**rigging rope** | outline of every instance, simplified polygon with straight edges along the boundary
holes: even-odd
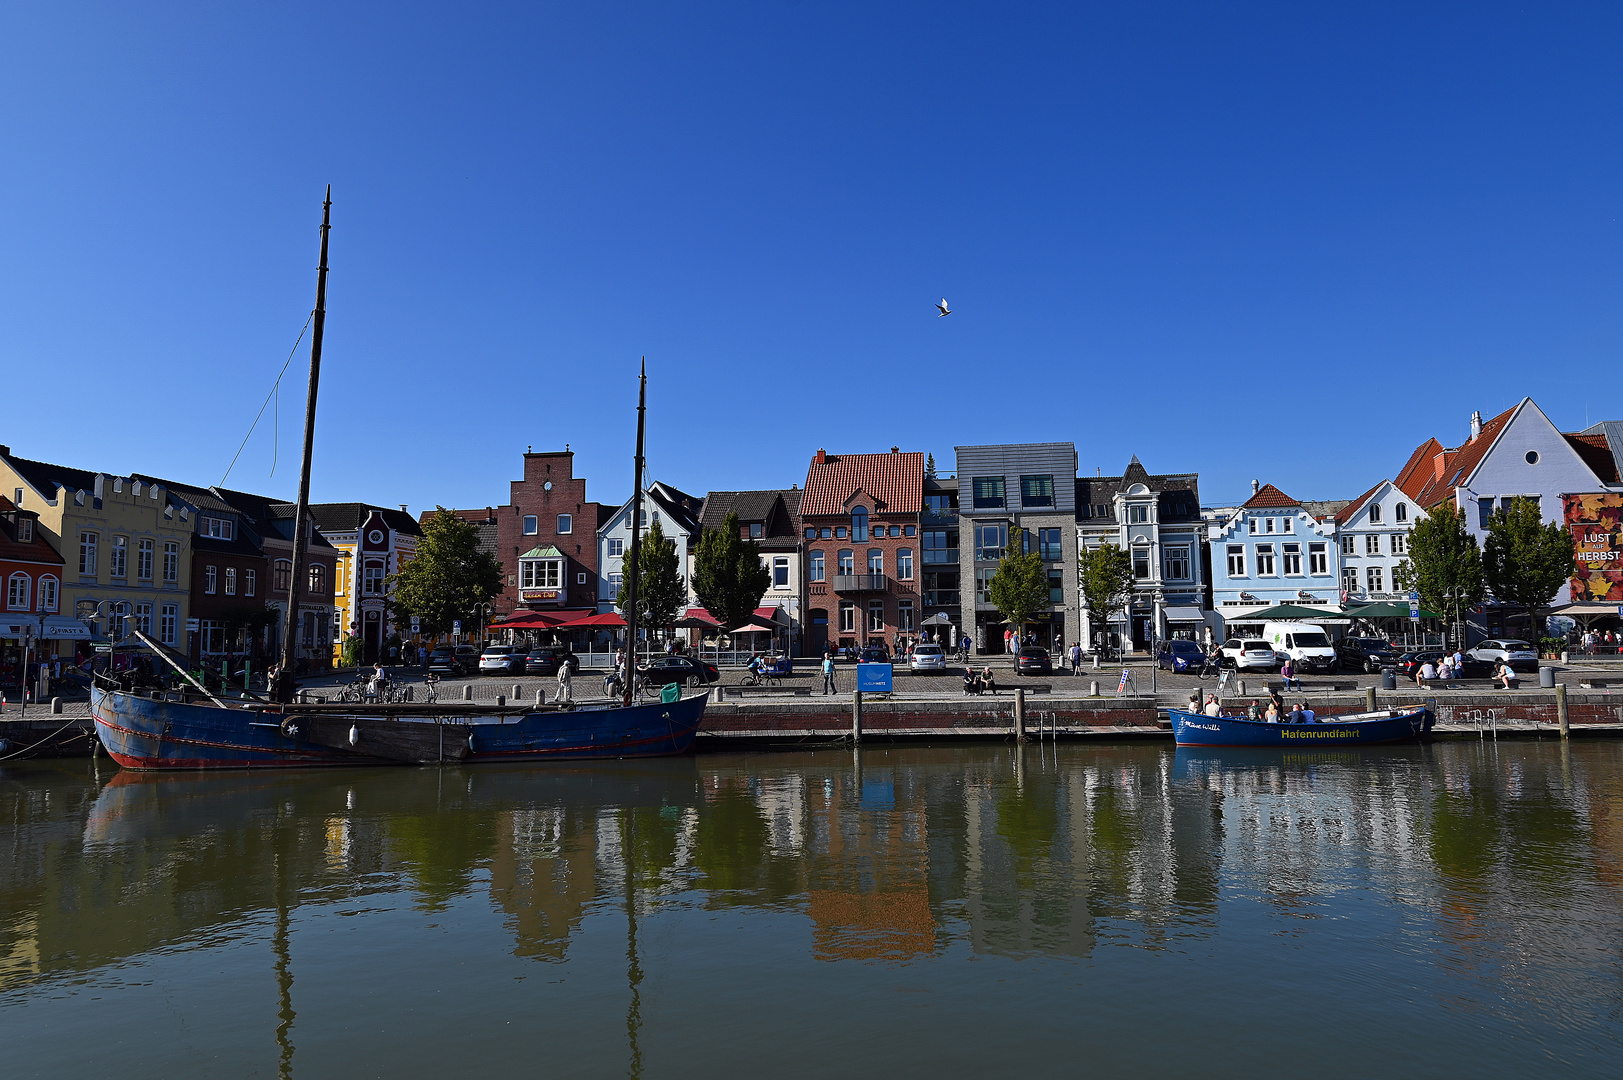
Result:
[[[279,400],[277,393],[280,384],[301,342],[313,319],[314,311],[312,310],[271,389],[232,460],[221,479],[219,486],[223,486],[227,477],[236,463],[263,414],[264,409],[271,404],[274,398],[277,402],[277,410],[273,423],[273,428],[279,428]],[[276,464],[276,450],[273,449],[272,475]]]

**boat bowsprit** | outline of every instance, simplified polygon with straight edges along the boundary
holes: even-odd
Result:
[[[1212,716],[1170,708],[1169,714],[1177,746],[1271,746],[1301,748],[1323,747],[1328,748],[1421,740],[1429,737],[1434,718],[1429,709],[1409,711],[1388,710],[1339,715],[1309,724],[1272,723],[1227,715]]]

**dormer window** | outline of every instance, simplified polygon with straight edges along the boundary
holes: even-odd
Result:
[[[231,520],[211,517],[201,517],[199,523],[199,534],[205,537],[229,540],[233,539],[233,524]]]
[[[16,520],[16,526],[17,542],[22,543],[28,543],[32,541],[33,535],[33,521],[30,517],[19,516]]]
[[[764,527],[763,523],[749,523],[749,539],[761,539],[764,535]]]
[[[852,512],[852,539],[859,542],[868,540],[869,525],[867,508],[858,505]]]

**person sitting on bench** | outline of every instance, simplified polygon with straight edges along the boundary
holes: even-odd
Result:
[[[982,690],[988,692],[995,694],[997,689],[992,669],[988,664],[983,670],[981,677]]]
[[[963,689],[965,694],[979,695],[982,689],[979,677],[970,669],[966,669],[963,678]]]
[[[1437,671],[1432,661],[1428,658],[1421,666],[1416,675],[1416,682],[1418,686],[1425,687],[1429,686],[1429,682],[1437,678]]]

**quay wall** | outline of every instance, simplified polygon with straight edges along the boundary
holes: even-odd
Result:
[[[865,695],[862,707],[862,731],[865,736],[883,737],[898,736],[975,737],[1012,735],[1014,728],[1015,701],[1012,694],[993,698],[933,700],[889,699]],[[708,705],[699,736],[774,738],[849,736],[853,718],[850,696],[821,699],[727,702]],[[1060,699],[1030,696],[1025,701],[1027,728],[1090,729],[1138,728],[1150,732],[1156,729],[1159,709],[1153,697]]]

